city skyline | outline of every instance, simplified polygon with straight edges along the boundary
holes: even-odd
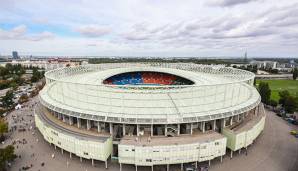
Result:
[[[298,48],[298,0],[285,1],[269,0],[233,0],[189,1],[157,1],[81,1],[77,0],[70,3],[66,1],[37,1],[33,0],[23,1],[15,1],[0,1],[0,55],[9,55],[14,51],[18,51],[20,55],[53,56],[168,56],[188,57],[197,56],[226,56],[243,56],[247,50],[249,57],[297,57]]]

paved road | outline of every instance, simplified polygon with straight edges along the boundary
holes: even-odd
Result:
[[[298,167],[298,139],[288,134],[291,129],[298,129],[298,127],[288,124],[271,112],[267,112],[266,124],[264,132],[260,135],[254,144],[248,148],[248,155],[246,156],[243,151],[242,154],[234,153],[232,160],[226,155],[224,158],[223,163],[220,163],[219,159],[216,159],[211,162],[211,171],[245,171],[296,171]],[[12,165],[11,171],[19,171],[20,168],[24,166],[33,164],[33,167],[28,170],[30,171],[87,171],[104,171],[104,162],[96,161],[95,167],[91,166],[91,161],[85,160],[81,163],[78,157],[69,158],[69,153],[65,152],[62,155],[60,149],[55,149],[42,139],[41,134],[35,129],[24,132],[13,132],[10,139],[4,144],[6,145],[17,139],[21,140],[24,138],[28,142],[25,144],[17,144],[16,154],[21,156]],[[20,124],[24,122],[31,123],[28,121],[33,119],[33,117],[27,114],[32,114],[32,110],[29,108],[15,111],[8,116],[10,119],[11,115],[19,115]],[[109,171],[119,171],[119,165],[115,162],[109,162]],[[123,165],[123,171],[135,170],[135,167],[130,165]],[[152,168],[146,167],[139,167],[138,171],[148,171]],[[170,171],[180,170],[180,166],[171,166]],[[153,170],[158,171],[165,170],[165,167],[157,167]],[[35,97],[28,105],[34,104],[37,99]],[[28,124],[26,128],[30,129],[30,124]],[[21,116],[23,116],[24,121],[20,120]],[[52,154],[54,154],[55,158],[51,158]],[[44,162],[45,166],[41,166],[42,162]],[[4,147],[1,144],[0,147]]]
[[[249,147],[247,157],[244,153],[239,155],[234,155],[232,159],[226,156],[222,164],[218,163],[214,164],[210,170],[215,171],[231,170],[236,171],[236,170],[247,171],[298,171],[298,139],[288,133],[290,130],[294,129],[298,130],[297,126],[287,124],[284,120],[274,114],[273,112],[267,111],[267,116],[266,121],[265,128],[262,134],[258,137],[256,141],[253,145]]]
[[[292,79],[292,74],[257,74],[256,77],[258,79]]]

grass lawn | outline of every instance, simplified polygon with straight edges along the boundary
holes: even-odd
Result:
[[[279,96],[278,92],[280,91],[287,90],[291,93],[289,94],[296,95],[294,94],[298,93],[298,80],[257,80],[256,83],[257,87],[260,81],[268,83],[271,90],[271,98],[278,101],[279,100]]]

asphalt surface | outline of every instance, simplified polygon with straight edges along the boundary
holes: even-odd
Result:
[[[238,152],[234,153],[232,160],[229,157],[229,151],[228,151],[221,164],[219,158],[211,161],[210,171],[293,171],[298,171],[298,139],[288,133],[289,131],[294,129],[298,130],[298,126],[290,125],[272,112],[267,111],[267,117],[264,131],[248,149],[248,155],[246,155],[243,149],[240,155]],[[18,171],[25,166],[30,166],[29,171],[105,171],[104,162],[96,161],[94,166],[91,165],[91,160],[84,160],[80,162],[79,158],[73,155],[72,159],[69,158],[69,153],[64,151],[63,155],[58,147],[56,151],[53,145],[51,146],[44,140],[39,131],[34,128],[33,106],[36,102],[38,98],[34,98],[28,103],[26,108],[14,111],[7,116],[7,120],[13,125],[26,128],[27,131],[23,132],[14,131],[10,133],[10,138],[5,143],[0,145],[1,148],[15,141],[16,154],[21,157],[16,159],[11,165],[10,171]],[[119,171],[119,164],[115,161],[109,161],[107,170],[114,171]],[[135,170],[135,167],[131,165],[123,165],[123,171]],[[180,165],[170,165],[170,171],[180,170]],[[150,171],[151,167],[138,167],[138,171]],[[155,171],[167,170],[165,166],[154,167]],[[12,118],[13,115],[19,117],[15,117],[15,123]],[[43,162],[45,166],[41,166]]]
[[[239,156],[238,152],[234,154],[232,160],[226,155],[223,161],[223,163],[215,162],[209,170],[216,171],[222,171],[226,170],[235,171],[239,170],[244,171],[298,171],[298,139],[288,133],[292,130],[298,130],[297,126],[289,124],[281,118],[274,113],[270,111],[266,111],[266,118],[265,129],[252,145],[248,149],[248,156],[245,155],[244,150]]]

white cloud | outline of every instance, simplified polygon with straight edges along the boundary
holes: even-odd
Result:
[[[84,36],[89,37],[99,37],[107,34],[111,32],[111,29],[108,27],[104,26],[90,25],[85,25],[87,26],[82,26],[75,30]]]
[[[42,40],[54,38],[55,36],[53,33],[46,31],[38,33],[32,34],[28,34],[27,31],[27,27],[24,25],[20,25],[15,27],[10,30],[6,30],[0,29],[0,39],[5,40],[23,40],[36,41],[40,41]]]
[[[20,26],[15,27],[12,29],[8,31],[0,29],[0,39],[18,39],[24,36],[27,30],[27,27],[24,25],[18,25]]]
[[[26,38],[29,40],[35,41],[39,41],[43,40],[50,39],[54,38],[56,36],[52,33],[47,31],[43,31],[43,32],[27,36]]]
[[[53,53],[68,55],[72,54],[109,55],[117,54],[128,55],[141,55],[148,56],[152,55],[171,56],[203,56],[242,55],[245,50],[259,56],[280,54],[288,51],[288,55],[298,54],[297,43],[297,37],[298,23],[297,16],[298,7],[297,0],[282,1],[278,0],[208,0],[201,1],[193,0],[184,1],[176,0],[153,1],[141,0],[104,0],[100,1],[94,0],[83,1],[75,0],[71,2],[63,0],[39,1],[35,0],[17,1],[12,0],[8,2],[0,0],[0,33],[1,51],[10,54],[11,49],[21,50],[27,53],[49,54]]]
[[[240,4],[244,4],[255,1],[261,1],[259,0],[209,0],[207,3],[208,5],[219,6],[225,7],[238,5]]]
[[[123,37],[128,40],[137,41],[142,40],[146,40],[150,39],[150,35],[148,34],[139,33],[135,32],[131,32],[129,33],[123,34]]]

